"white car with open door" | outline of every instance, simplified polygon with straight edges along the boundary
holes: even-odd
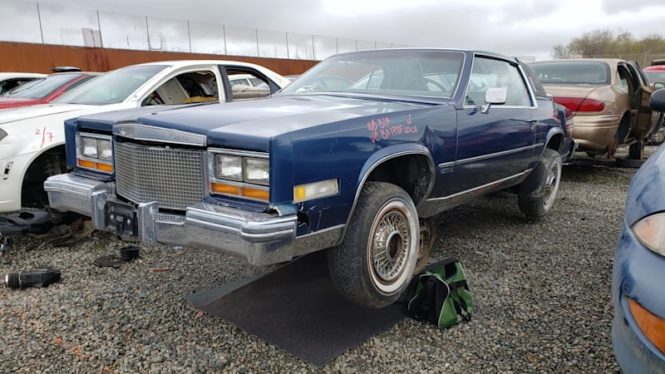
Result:
[[[161,105],[179,105],[251,99],[265,97],[289,84],[289,80],[266,68],[252,64],[233,61],[202,61],[190,60],[158,62],[134,65],[115,70],[93,79],[72,90],[51,104],[5,110],[0,113],[0,214],[8,221],[19,226],[31,224],[44,214],[38,214],[46,205],[48,200],[42,186],[45,179],[49,176],[65,172],[66,167],[64,145],[65,137],[63,124],[65,120],[85,115],[139,107]],[[229,82],[239,75],[256,78],[266,84],[252,90],[252,95],[234,90]]]

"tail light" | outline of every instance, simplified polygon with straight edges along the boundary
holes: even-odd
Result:
[[[605,108],[605,103],[599,100],[587,98],[561,97],[554,97],[555,102],[564,106],[574,114],[576,112],[602,112]],[[568,113],[565,114],[568,116]]]

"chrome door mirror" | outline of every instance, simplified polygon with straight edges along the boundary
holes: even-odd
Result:
[[[488,88],[485,93],[485,103],[480,111],[485,114],[488,113],[492,105],[501,105],[505,104],[507,96],[507,92],[506,88]]]

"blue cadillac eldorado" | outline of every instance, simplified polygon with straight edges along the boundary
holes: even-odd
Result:
[[[67,158],[73,172],[48,178],[45,185],[52,208],[77,212],[91,217],[95,227],[149,243],[159,242],[215,249],[244,258],[256,266],[281,262],[327,248],[330,275],[339,292],[351,301],[370,307],[383,307],[397,300],[416,270],[425,266],[433,241],[434,228],[429,222],[430,217],[482,195],[501,190],[515,191],[521,211],[533,220],[552,210],[559,184],[563,155],[570,153],[564,118],[527,67],[514,58],[480,51],[433,49],[392,49],[349,53],[334,56],[320,63],[279,93],[267,99],[157,111],[149,108],[77,118],[66,122]],[[113,166],[106,173],[93,166],[101,161]]]

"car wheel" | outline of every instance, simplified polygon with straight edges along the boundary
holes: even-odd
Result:
[[[418,273],[424,269],[427,265],[432,251],[438,237],[436,224],[433,219],[420,219],[420,236],[417,261],[414,273]]]
[[[629,153],[628,158],[634,160],[641,160],[643,159],[644,145],[643,141],[639,141],[632,143],[629,147]]]
[[[559,153],[551,149],[545,149],[541,160],[524,182],[519,186],[518,199],[518,204],[521,211],[528,219],[537,219],[547,214],[552,208],[555,202],[560,182],[562,167],[562,161]]]
[[[339,293],[352,302],[366,307],[377,308],[388,306],[397,300],[412,278],[418,258],[418,249],[420,233],[417,211],[411,198],[403,189],[393,184],[381,182],[368,182],[362,189],[355,211],[349,223],[343,242],[337,247],[329,249],[327,255],[329,271],[332,282]]]

